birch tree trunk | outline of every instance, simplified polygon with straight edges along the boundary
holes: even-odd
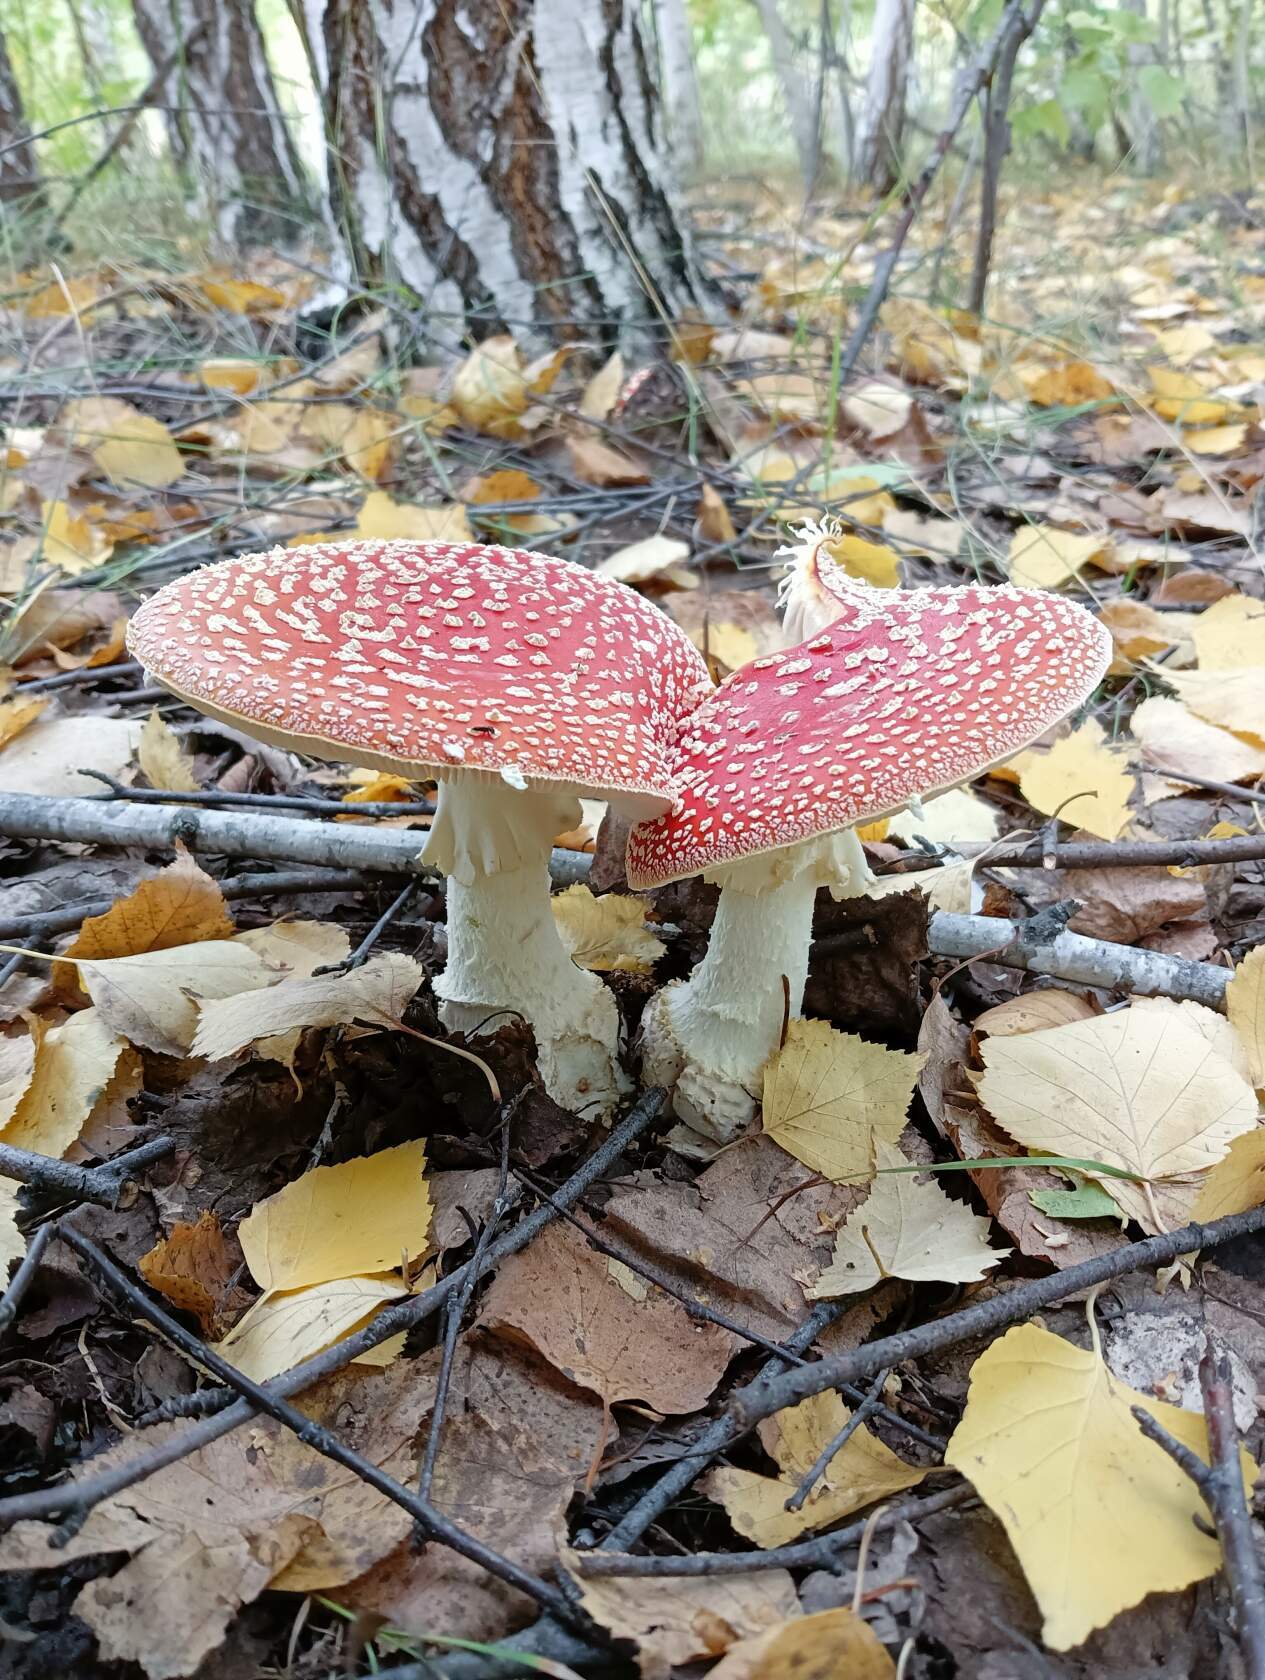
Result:
[[[1146,66],[1161,63],[1161,58],[1152,42],[1130,42],[1127,57],[1130,70],[1128,100],[1128,125],[1132,166],[1139,174],[1154,175],[1161,165],[1162,150],[1159,118],[1139,82],[1137,71]],[[1147,18],[1147,0],[1122,0],[1122,8],[1143,19]]]
[[[800,174],[806,196],[811,192],[819,164],[818,115],[814,108],[813,91],[808,77],[796,62],[793,45],[779,9],[778,0],[755,0],[767,39],[796,151]]]
[[[170,60],[174,48],[180,49],[160,93],[172,156],[188,181],[194,202],[212,220],[221,238],[232,244],[281,241],[294,236],[296,215],[308,197],[300,161],[280,106],[252,0],[132,0],[139,35],[156,72]]]
[[[655,20],[658,39],[660,71],[667,130],[673,160],[679,175],[686,179],[697,173],[703,161],[703,125],[691,30],[686,0],[655,0]]]
[[[901,178],[908,77],[912,49],[915,0],[877,0],[864,102],[858,125],[855,180],[883,195]]]
[[[422,298],[429,321],[442,323],[445,339],[502,326],[526,335],[593,336],[623,322],[673,316],[705,296],[687,238],[673,208],[669,165],[635,0],[361,0],[295,0],[326,114],[331,199],[362,277],[402,283]]]
[[[43,203],[44,195],[35,148],[26,119],[21,94],[8,53],[4,35],[0,30],[0,207],[35,209]]]

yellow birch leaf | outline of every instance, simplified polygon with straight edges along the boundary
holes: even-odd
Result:
[[[763,1445],[780,1467],[776,1477],[726,1466],[711,1472],[701,1484],[707,1495],[723,1505],[734,1528],[764,1550],[788,1543],[806,1533],[832,1524],[855,1511],[919,1483],[927,1470],[905,1463],[861,1424],[831,1459],[800,1509],[788,1512],[785,1504],[827,1445],[841,1430],[851,1415],[835,1391],[814,1396],[763,1421],[759,1431]]]
[[[619,351],[615,351],[599,371],[590,379],[581,396],[578,411],[584,417],[596,420],[605,420],[615,405],[624,382],[625,372],[624,360]]]
[[[1109,675],[1129,675],[1134,665],[1145,657],[1152,656],[1174,645],[1181,637],[1163,613],[1131,597],[1122,597],[1104,605],[1098,616],[1112,636],[1115,653]]]
[[[336,924],[310,921],[278,922],[271,927],[249,930],[235,936],[237,941],[248,946],[271,965],[294,977],[310,977],[317,968],[340,964],[350,954],[350,940],[346,930]],[[292,1067],[303,1029],[295,1027],[286,1032],[257,1040],[254,1045],[255,1055]]]
[[[633,896],[609,893],[596,897],[586,885],[576,884],[552,897],[551,906],[562,942],[577,965],[595,972],[622,972],[648,974],[667,948],[645,925],[646,902]]]
[[[933,1179],[921,1183],[913,1173],[889,1171],[911,1165],[896,1146],[876,1139],[875,1158],[879,1173],[864,1203],[849,1214],[837,1236],[830,1264],[807,1292],[811,1299],[826,1299],[867,1290],[887,1278],[897,1277],[912,1281],[976,1282],[1012,1251],[989,1247],[989,1221],[973,1213],[967,1203],[951,1200]]]
[[[16,1181],[0,1177],[0,1279],[7,1280],[11,1263],[20,1261],[26,1254],[26,1240],[17,1227],[18,1195],[22,1186]]]
[[[885,545],[871,542],[853,535],[845,535],[822,544],[824,550],[845,574],[881,588],[898,588],[901,582],[898,557],[895,552]]]
[[[1246,1051],[1252,1083],[1259,1089],[1265,1089],[1265,945],[1257,945],[1235,967],[1226,992],[1226,1010],[1229,1021]]]
[[[1225,1155],[1232,1139],[1257,1124],[1257,1103],[1251,1087],[1193,1026],[1162,1012],[1130,1009],[1015,1037],[990,1037],[981,1050],[986,1069],[979,1083],[980,1098],[1005,1132],[1032,1151],[1097,1160],[1140,1176],[1144,1183],[1104,1176],[1103,1187],[1124,1212],[1148,1228],[1159,1226],[1153,1198],[1163,1181],[1181,1179],[1213,1165]]]
[[[12,740],[40,715],[49,703],[45,697],[25,698],[19,697],[0,700],[0,748]]]
[[[1022,795],[1038,812],[1051,817],[1057,812],[1071,826],[1082,828],[1103,839],[1115,839],[1128,827],[1131,817],[1128,801],[1136,786],[1126,755],[1108,744],[1103,726],[1091,719],[1039,756],[1034,754],[1026,761],[1020,780]]]
[[[1222,1564],[1219,1544],[1196,1525],[1206,1519],[1206,1506],[1190,1477],[1139,1430],[1130,1408],[1139,1404],[1186,1446],[1208,1460],[1204,1419],[1129,1388],[1113,1377],[1095,1349],[1083,1351],[1038,1326],[1025,1323],[993,1342],[973,1366],[966,1410],[945,1454],[945,1462],[965,1475],[1004,1526],[1044,1618],[1043,1639],[1054,1650],[1067,1650],[1153,1592],[1177,1591],[1216,1572]]]
[[[527,409],[530,397],[522,356],[511,337],[504,335],[487,339],[475,348],[457,370],[452,385],[452,403],[465,424],[491,435],[512,438],[519,435],[518,419]]]
[[[1016,531],[1010,544],[1008,574],[1013,583],[1027,587],[1053,590],[1075,579],[1083,568],[1111,546],[1106,536],[1073,532],[1053,527],[1026,525]]]
[[[1248,427],[1245,423],[1205,427],[1186,431],[1182,439],[1183,446],[1195,454],[1218,457],[1235,453],[1246,445]]]
[[[1265,602],[1237,593],[1225,596],[1196,615],[1190,631],[1201,671],[1218,670],[1265,665]]]
[[[1198,716],[1260,746],[1265,746],[1265,666],[1255,665],[1230,669],[1179,671],[1163,668],[1163,680],[1174,688],[1184,703]]]
[[[399,1022],[408,1003],[426,977],[422,965],[401,953],[384,953],[348,973],[286,978],[270,988],[268,996],[235,997],[227,993],[202,1003],[192,1053],[215,1060],[234,1055],[254,1043],[302,1028],[327,1027],[361,1020],[389,1026]]]
[[[770,1058],[764,1071],[763,1132],[810,1168],[835,1181],[868,1180],[874,1173],[873,1150],[877,1141],[895,1142],[902,1129],[923,1055],[895,1051],[840,1031],[819,1020],[792,1020],[783,1047]]]
[[[708,1671],[707,1680],[808,1680],[895,1680],[897,1670],[894,1661],[874,1630],[854,1611],[845,1607],[794,1617],[779,1627],[731,1645],[721,1661]]]
[[[1189,322],[1156,333],[1157,346],[1172,363],[1180,367],[1215,348],[1216,340],[1208,328],[1197,322]]]
[[[634,586],[653,580],[676,581],[683,578],[687,586],[698,587],[697,578],[678,569],[690,558],[690,545],[678,539],[658,535],[643,539],[620,548],[599,562],[594,570],[602,577]]]
[[[119,488],[165,488],[184,475],[184,462],[174,441],[163,423],[119,399],[95,397],[76,400],[66,405],[58,419],[73,439],[75,446],[89,452],[101,471]]]
[[[66,502],[60,500],[42,503],[42,552],[45,560],[71,576],[76,576],[100,566],[113,552],[113,541],[98,527],[91,524],[85,517],[72,513]]]
[[[417,784],[405,777],[385,771],[364,770],[352,773],[350,779],[354,784],[342,797],[343,803],[350,804],[365,802],[414,803],[421,797]]]
[[[225,357],[208,359],[199,365],[199,374],[204,384],[210,389],[227,390],[244,397],[257,389],[263,380],[265,369],[264,364],[246,359]]]
[[[1043,407],[1072,406],[1109,399],[1115,396],[1115,388],[1109,380],[1090,364],[1082,361],[1067,361],[1052,367],[1021,367],[1016,371],[1032,404]]]
[[[1195,715],[1179,700],[1157,695],[1144,700],[1133,712],[1129,729],[1140,745],[1145,762],[1150,767],[1180,779],[1183,773],[1224,782],[1234,782],[1265,775],[1265,750]],[[1074,807],[1070,819],[1076,821]]]
[[[264,1292],[288,1291],[396,1268],[426,1252],[433,1209],[425,1177],[425,1141],[416,1140],[367,1156],[311,1170],[255,1206],[237,1232],[251,1274]]]
[[[182,850],[173,863],[139,883],[131,893],[116,901],[106,913],[84,920],[76,937],[61,955],[70,958],[111,958],[188,945],[203,940],[228,940],[235,928],[218,883],[199,866],[191,854]]]
[[[191,278],[194,286],[199,289],[211,304],[230,313],[249,315],[285,308],[288,300],[285,293],[274,287],[245,279],[208,271]]]
[[[263,1382],[318,1353],[364,1326],[384,1305],[409,1293],[398,1274],[386,1277],[357,1276],[335,1279],[312,1287],[262,1296],[214,1348],[240,1371],[255,1382]]]
[[[1228,1153],[1206,1173],[1190,1211],[1190,1220],[1198,1222],[1209,1222],[1265,1204],[1265,1125],[1258,1125],[1232,1141]]]
[[[138,764],[153,789],[172,792],[191,793],[199,791],[199,784],[193,770],[193,760],[154,706],[142,728],[137,753]]]
[[[355,534],[360,537],[385,539],[402,538],[420,541],[435,540],[457,542],[473,541],[473,534],[467,521],[465,508],[461,503],[426,505],[395,502],[386,491],[372,491],[366,498],[359,512]]]
[[[851,389],[843,399],[841,406],[846,419],[876,440],[882,440],[901,430],[908,423],[913,407],[913,397],[909,392],[881,381],[867,381]]]
[[[85,1009],[70,1016],[60,1025],[36,1030],[32,1076],[0,1136],[3,1143],[59,1159],[77,1138],[115,1074],[125,1049],[123,1038],[114,1032],[96,1009]]]
[[[923,801],[919,812],[907,807],[890,818],[889,833],[912,844],[916,835],[949,846],[965,842],[988,842],[996,838],[999,824],[999,809],[967,788],[957,788]]]

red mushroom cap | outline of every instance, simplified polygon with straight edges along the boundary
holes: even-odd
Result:
[[[509,771],[577,793],[638,796],[644,811],[665,810],[671,793],[666,759],[683,715],[711,683],[699,654],[672,621],[633,591],[567,561],[536,553],[474,544],[349,540],[243,556],[209,566],[163,587],[132,619],[129,648],[162,683],[206,713],[232,721],[261,738],[323,758],[430,776]]]
[[[758,659],[733,674],[692,715],[675,755],[679,795],[671,812],[634,827],[628,844],[627,875],[632,887],[650,887],[857,824],[899,809],[912,797],[948,789],[1012,755],[1044,733],[1090,694],[1108,667],[1111,643],[1107,631],[1084,609],[1045,593],[1006,586],[894,591],[851,585],[839,619],[797,647]]]

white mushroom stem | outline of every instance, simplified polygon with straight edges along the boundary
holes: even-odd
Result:
[[[705,956],[687,981],[663,989],[649,1004],[642,1022],[642,1069],[644,1082],[669,1087],[677,1115],[694,1131],[717,1143],[730,1142],[753,1118],[760,1098],[764,1064],[779,1042],[784,1018],[801,1012],[817,887],[828,884],[839,898],[860,893],[872,878],[855,832],[848,830],[750,858],[708,873],[705,878],[723,887]]]
[[[541,1077],[547,1091],[562,1106],[592,1118],[610,1115],[626,1082],[618,1063],[619,1017],[614,996],[596,976],[576,966],[560,939],[550,905],[549,859],[553,836],[577,824],[579,801],[545,787],[517,788],[501,778],[468,776],[441,782],[435,821],[422,859],[447,875],[448,962],[435,987],[442,1021],[451,1030],[469,1034],[491,1033],[506,1024],[507,1012],[524,1017],[534,1030]]]

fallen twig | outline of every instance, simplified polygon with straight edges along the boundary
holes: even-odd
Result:
[[[1265,1207],[1258,1207],[1206,1224],[1196,1224],[1126,1245],[1074,1267],[1017,1285],[1007,1292],[932,1321],[874,1341],[853,1350],[778,1374],[763,1374],[730,1397],[726,1417],[736,1432],[751,1427],[767,1416],[843,1382],[864,1381],[879,1371],[1003,1328],[1090,1287],[1149,1266],[1166,1264],[1179,1257],[1265,1228]]]
[[[105,784],[109,792],[97,798],[137,803],[187,806],[203,809],[252,809],[266,811],[293,810],[305,815],[373,818],[434,815],[434,801],[352,801],[297,794],[273,794],[225,791],[214,789],[185,792],[166,789],[130,788],[101,772],[85,767],[78,773]]]
[[[853,1413],[821,1452],[790,1497],[785,1502],[784,1509],[791,1513],[800,1510],[810,1495],[819,1478],[824,1474],[836,1455],[859,1428],[877,1411],[883,1410],[880,1397],[889,1372],[885,1369],[878,1372]]]
[[[44,1251],[51,1240],[54,1229],[53,1224],[45,1224],[36,1232],[17,1270],[0,1300],[0,1333],[5,1332],[14,1321],[20,1304],[42,1261]]]
[[[1213,839],[1198,839],[1095,842],[1074,841],[1046,846],[1041,840],[1012,846],[1002,842],[966,842],[955,848],[961,856],[977,859],[980,867],[1044,867],[1048,861],[1055,867],[1068,869],[1177,867],[1239,863],[1265,859],[1265,833]],[[894,861],[902,867],[926,869],[933,860],[924,852],[915,850]],[[879,872],[885,874],[898,872],[891,868]]]
[[[91,1168],[53,1158],[0,1143],[0,1176],[109,1207],[115,1207],[134,1170],[172,1152],[176,1145],[171,1138],[159,1137]]]
[[[1238,1638],[1249,1680],[1265,1680],[1265,1579],[1245,1495],[1240,1460],[1240,1438],[1234,1415],[1231,1370],[1227,1354],[1217,1355],[1209,1335],[1199,1370],[1211,1461],[1209,1465],[1177,1440],[1141,1405],[1131,1408],[1142,1432],[1164,1449],[1193,1481],[1211,1513],[1223,1555],[1223,1570],[1233,1601]]]
[[[470,1260],[423,1292],[384,1309],[368,1326],[264,1384],[271,1398],[282,1399],[300,1392],[393,1336],[425,1321],[463,1286],[472,1266],[480,1277],[527,1244],[556,1217],[554,1206],[542,1204],[487,1248],[477,1266]],[[208,1444],[257,1415],[251,1400],[238,1399],[147,1453],[98,1475],[85,1474],[76,1482],[16,1495],[0,1501],[0,1531],[24,1518],[46,1518],[72,1511],[83,1511]],[[614,1166],[625,1149],[660,1116],[667,1096],[657,1088],[643,1094],[625,1117],[555,1193],[555,1200],[569,1206]]]

